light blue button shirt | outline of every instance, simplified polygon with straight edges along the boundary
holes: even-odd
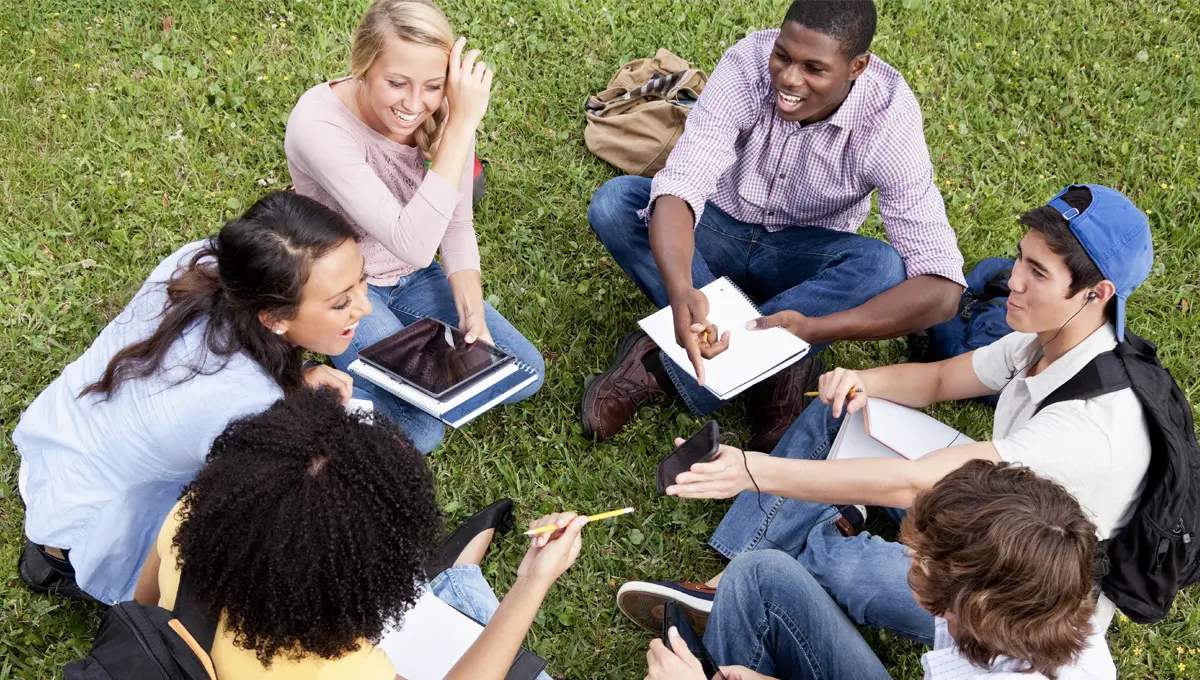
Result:
[[[171,347],[160,372],[150,378],[126,381],[106,400],[97,395],[77,396],[87,385],[98,379],[113,356],[121,349],[150,335],[156,328],[166,301],[165,285],[178,266],[186,264],[203,242],[187,244],[160,263],[124,311],[103,330],[95,342],[33,401],[14,430],[13,441],[21,456],[21,493],[26,506],[25,535],[35,543],[69,550],[79,587],[106,604],[131,599],[142,563],[168,511],[205,461],[212,441],[232,419],[260,412],[283,395],[281,389],[260,366],[243,353],[227,358],[213,357],[204,350],[204,322],[194,323]],[[191,365],[201,367],[204,373],[189,378]]]

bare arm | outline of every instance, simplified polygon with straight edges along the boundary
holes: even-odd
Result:
[[[959,298],[963,289],[960,284],[937,275],[927,274],[911,278],[880,294],[855,308],[820,317],[811,317],[794,310],[785,310],[757,320],[755,329],[783,327],[809,343],[820,344],[842,340],[873,340],[893,338],[928,328],[949,319],[956,313]]]
[[[134,599],[141,605],[158,605],[160,600],[160,590],[158,581],[161,559],[157,550],[157,543],[151,545],[135,587]]]
[[[531,524],[531,528],[553,524],[561,528],[551,533],[544,533],[532,538],[529,550],[518,569],[518,578],[479,637],[451,670],[444,680],[502,680],[506,676],[549,589],[557,579],[576,559],[581,548],[581,531],[587,520],[573,512],[546,516]]]
[[[691,208],[682,198],[672,195],[662,195],[655,201],[649,228],[650,243],[654,258],[670,296],[693,287],[691,268],[694,251],[694,217]]]
[[[836,460],[794,460],[753,453],[747,454],[733,447],[722,446],[717,458],[708,463],[699,463],[676,477],[676,484],[667,489],[667,494],[688,498],[728,498],[755,488],[754,481],[762,492],[794,499],[836,505],[862,504],[887,507],[908,508],[918,493],[929,488],[947,474],[972,459],[1001,460],[991,442],[979,442],[932,452],[915,461],[887,458]]]

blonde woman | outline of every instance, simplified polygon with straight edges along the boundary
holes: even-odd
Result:
[[[545,366],[537,349],[483,299],[479,254],[474,230],[470,195],[475,133],[487,109],[493,74],[476,49],[465,51],[466,38],[456,39],[443,12],[429,0],[374,0],[355,31],[351,55],[352,76],[322,83],[304,93],[290,115],[284,145],[295,189],[343,214],[362,235],[360,242],[374,311],[360,322],[349,349],[332,360],[343,371],[364,348],[426,315],[462,328],[469,340],[487,340],[510,352],[537,371],[540,379],[509,399],[517,402],[539,390]],[[369,399],[406,429],[418,450],[427,453],[438,446],[444,431],[441,423],[369,383],[355,379],[355,396]],[[440,264],[433,259],[440,249]]]

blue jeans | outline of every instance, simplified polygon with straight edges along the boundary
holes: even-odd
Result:
[[[331,358],[335,367],[344,371],[357,358],[360,351],[374,343],[392,335],[422,317],[433,317],[456,327],[459,323],[457,310],[447,277],[439,264],[435,262],[428,267],[409,274],[390,287],[368,285],[368,297],[373,307],[372,314],[362,318],[348,349],[340,355]],[[382,412],[406,431],[416,448],[423,453],[429,453],[438,446],[444,436],[444,426],[442,422],[370,382],[355,376],[353,397],[372,401],[378,411]],[[497,311],[485,302],[485,319],[496,345],[509,352],[538,373],[538,379],[510,397],[505,403],[514,403],[535,394],[544,382],[545,364],[538,350]]]
[[[907,582],[910,558],[904,545],[862,532],[854,537],[843,537],[833,524],[839,514],[838,509],[827,504],[800,501],[754,492],[742,492],[736,499],[714,533],[710,545],[730,559],[752,551],[778,552],[799,563],[857,623],[884,629],[918,642],[933,644],[934,618],[916,603]],[[821,460],[826,458],[842,420],[833,418],[830,406],[814,401],[801,414],[770,455],[781,458]],[[888,516],[897,523],[904,516],[902,511],[888,508]],[[722,578],[718,592],[725,587],[728,570]]]
[[[499,606],[499,601],[477,565],[460,565],[451,567],[435,577],[429,584],[434,595],[460,612],[481,623],[487,624]],[[552,680],[545,672],[538,675],[538,680]]]
[[[770,233],[763,226],[738,221],[709,203],[695,231],[695,252],[692,263],[692,283],[697,289],[725,275],[755,301],[764,315],[792,309],[809,316],[822,316],[856,307],[905,280],[905,265],[893,247],[884,241],[851,233],[811,227],[792,228]],[[652,180],[634,176],[619,176],[607,182],[593,195],[588,216],[590,225],[616,261],[654,304],[661,308],[669,304],[665,285],[650,250],[648,225],[637,213],[648,205]],[[717,409],[723,403],[672,361],[664,361],[666,369],[688,408],[699,417]],[[813,346],[813,356],[824,346]]]
[[[704,637],[704,643],[718,665],[742,665],[763,674],[785,680],[890,680],[891,676],[845,614],[803,566],[784,553],[772,549],[740,555],[730,563],[720,583]]]

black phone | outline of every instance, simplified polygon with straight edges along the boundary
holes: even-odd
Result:
[[[443,399],[497,365],[516,360],[512,355],[482,340],[467,344],[463,331],[436,319],[426,317],[418,320],[398,332],[362,350],[358,355],[361,360],[436,399]]]
[[[664,494],[667,487],[675,483],[676,476],[682,472],[687,471],[694,464],[711,460],[717,454],[719,447],[719,430],[716,420],[710,420],[688,439],[660,462],[656,475],[656,486],[659,494]]]
[[[664,605],[663,624],[661,634],[661,639],[668,649],[673,651],[668,630],[674,626],[688,649],[701,663],[705,678],[713,680],[726,680],[724,676],[703,644],[702,640],[692,627],[683,610],[673,601],[669,601]]]

